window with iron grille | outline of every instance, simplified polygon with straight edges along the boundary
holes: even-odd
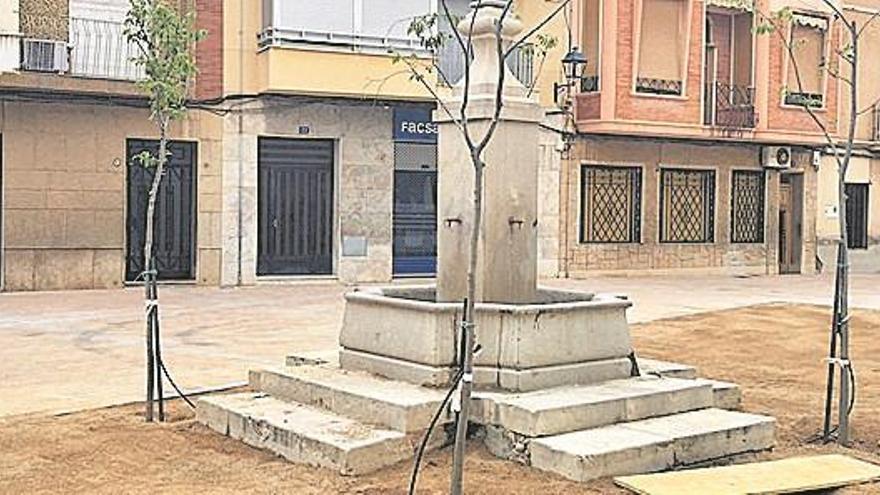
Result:
[[[620,167],[585,165],[582,169],[581,198],[582,206],[581,243],[636,243],[641,241],[641,194],[642,172],[641,167]]]
[[[731,199],[731,243],[764,243],[765,192],[765,171],[734,171],[732,176]]]
[[[663,169],[661,173],[660,210],[660,243],[709,243],[714,242],[715,185],[715,172],[711,170]]]

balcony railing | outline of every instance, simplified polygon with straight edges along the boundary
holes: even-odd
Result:
[[[120,22],[81,18],[70,18],[70,74],[76,76],[104,79],[127,80],[137,80],[143,78],[143,70],[135,65],[131,58],[137,55],[137,48],[126,40],[124,33],[124,25]]]
[[[715,84],[708,84],[706,88],[706,124],[721,128],[742,129],[749,129],[756,127],[756,118],[754,98],[754,88],[727,84],[727,83],[716,82]]]
[[[441,74],[440,81],[441,85],[455,85],[464,77],[465,63],[463,52],[455,41],[445,44],[437,53],[437,63]],[[507,61],[507,65],[515,77],[524,85],[528,87],[533,84],[536,76],[535,67],[534,47],[529,44],[524,44],[512,52]]]
[[[599,91],[599,75],[594,75],[592,76],[585,76],[581,78],[581,84],[580,91],[584,93],[596,92]]]

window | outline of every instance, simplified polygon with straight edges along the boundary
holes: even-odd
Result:
[[[641,221],[641,189],[642,173],[640,167],[617,167],[585,165],[582,169],[582,207],[581,242],[590,243],[636,243],[641,241],[640,225]]]
[[[761,171],[734,171],[732,177],[731,206],[731,243],[764,243],[765,191],[765,173]]]
[[[664,95],[683,95],[683,77],[686,55],[688,0],[642,0],[642,6],[639,39],[639,54],[636,75],[635,88],[637,92]]]
[[[390,47],[420,49],[419,40],[407,33],[411,21],[418,16],[429,14],[432,8],[432,0],[410,0],[403,2],[391,0],[263,0],[263,26],[266,31],[261,39],[262,46],[272,46],[284,42],[383,48]]]
[[[789,105],[822,107],[824,98],[823,94],[825,54],[825,36],[828,26],[828,21],[824,18],[800,14],[793,14],[790,41],[793,57],[788,57],[788,64],[786,82],[785,103]]]
[[[68,34],[69,70],[72,75],[106,79],[127,80],[143,79],[144,71],[132,62],[131,57],[137,53],[137,48],[126,40],[124,21],[130,5],[129,0],[69,0]]]
[[[846,184],[845,188],[847,197],[846,215],[848,246],[851,249],[868,249],[868,209],[869,205],[868,184]]]
[[[595,92],[599,90],[599,71],[600,55],[601,51],[600,46],[601,39],[600,34],[602,27],[600,22],[601,16],[602,0],[584,0],[583,5],[583,46],[582,50],[588,60],[584,70],[580,91],[585,92]]]
[[[661,173],[660,220],[660,243],[714,243],[715,183],[715,172],[710,170],[670,169],[663,169]]]

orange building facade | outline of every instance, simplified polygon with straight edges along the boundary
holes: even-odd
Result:
[[[777,0],[584,0],[575,5],[575,36],[589,61],[572,102],[573,137],[568,141],[560,172],[559,275],[575,277],[597,272],[689,271],[743,274],[811,273],[830,263],[817,252],[819,170],[829,168],[825,135],[804,107],[808,107],[832,136],[840,137],[840,81],[832,76],[842,70],[835,50],[842,46],[839,22],[822,2],[799,2],[789,5]],[[877,138],[871,134],[861,144],[866,151]],[[774,30],[759,28],[774,22]],[[790,14],[775,17],[782,8]]]

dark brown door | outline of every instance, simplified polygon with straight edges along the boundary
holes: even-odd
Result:
[[[846,184],[847,205],[846,209],[848,248],[852,249],[868,249],[868,222],[869,200],[869,184]]]
[[[196,143],[173,141],[169,145],[170,156],[166,168],[166,174],[160,186],[154,221],[154,253],[159,280],[193,280],[195,273],[195,246],[196,216],[195,187]],[[158,140],[129,139],[127,143],[128,185],[127,206],[127,224],[128,238],[126,272],[126,281],[134,281],[139,279],[144,269],[143,249],[145,240],[145,225],[148,196],[154,175],[153,168],[145,168],[135,157],[146,150],[155,157],[158,152]]]
[[[258,191],[259,199],[258,222],[258,250],[257,275],[324,275],[333,273],[333,217],[334,179],[333,174],[334,144],[331,140],[270,138],[260,138],[258,146]]]
[[[779,272],[783,274],[793,274],[801,272],[802,231],[802,210],[800,206],[802,195],[802,177],[798,175],[788,174],[781,175],[780,192],[779,227]]]

